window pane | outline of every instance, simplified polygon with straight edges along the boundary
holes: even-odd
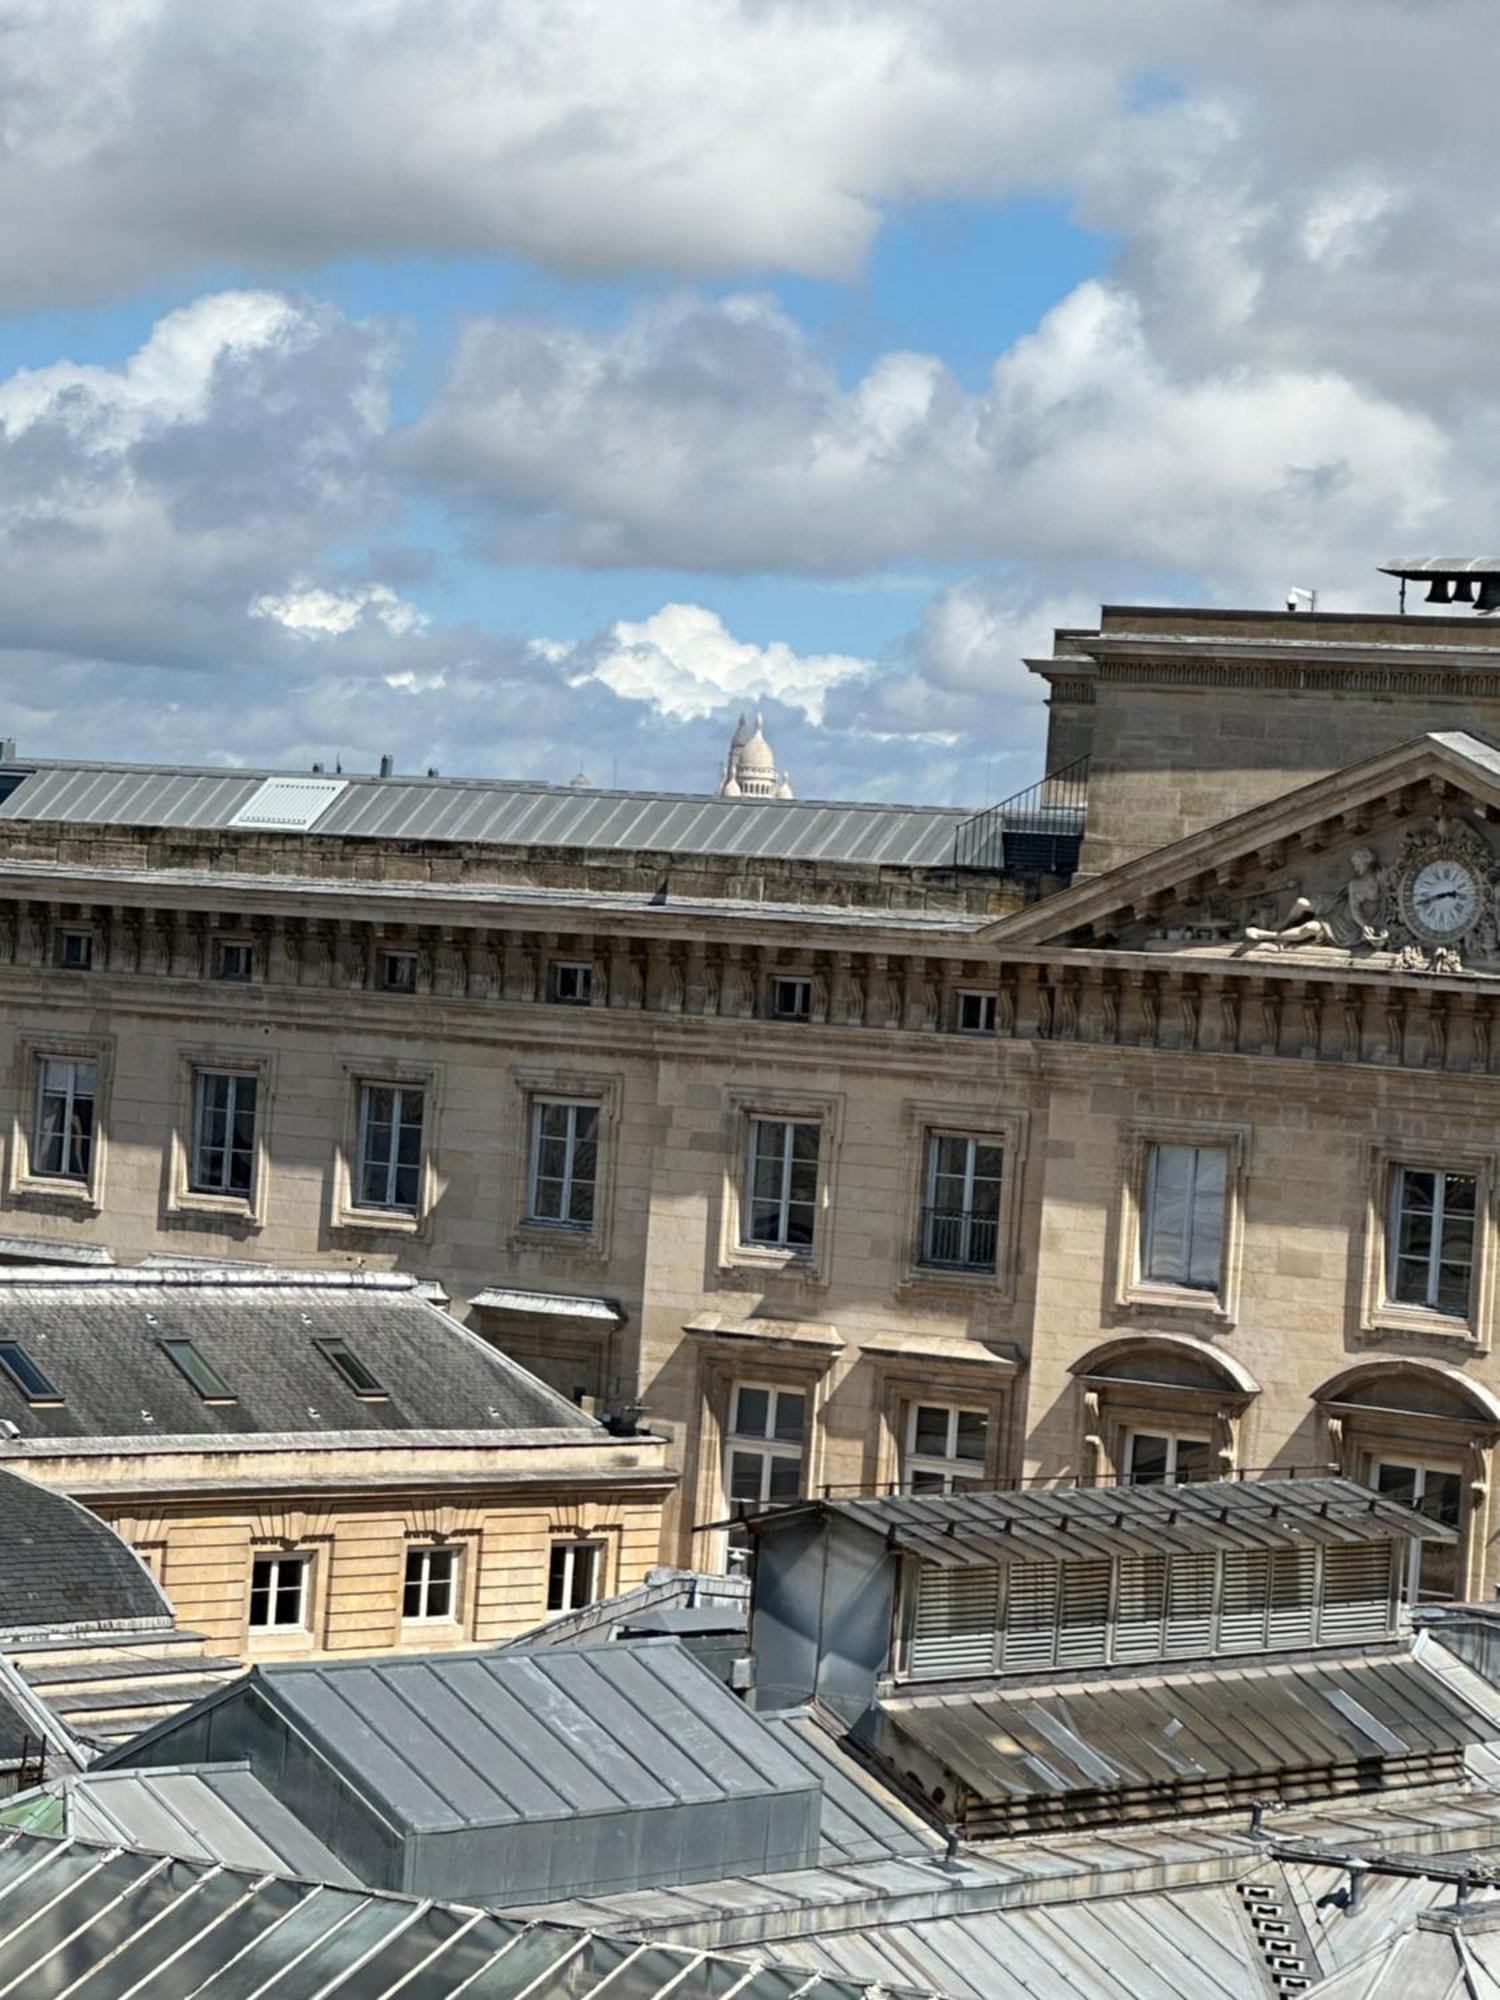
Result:
[[[1221,1148],[1201,1148],[1194,1151],[1193,1195],[1190,1222],[1189,1284],[1207,1289],[1217,1289],[1222,1263],[1226,1158]]]
[[[782,1390],[777,1393],[775,1401],[775,1436],[779,1441],[801,1442],[804,1432],[805,1410],[805,1397],[801,1394]]]
[[[983,1461],[986,1456],[988,1420],[984,1413],[971,1411],[958,1411],[955,1444],[955,1456],[965,1460]]]
[[[948,1443],[950,1410],[945,1406],[919,1406],[915,1409],[912,1450],[918,1455],[926,1457],[945,1457],[949,1455]]]
[[[1377,1467],[1375,1483],[1377,1492],[1407,1506],[1415,1507],[1419,1474],[1416,1467],[1383,1462]]]
[[[787,1456],[777,1455],[770,1460],[769,1499],[775,1501],[791,1500],[800,1496],[800,1460]]]
[[[1128,1476],[1134,1483],[1161,1483],[1167,1479],[1170,1453],[1170,1440],[1164,1436],[1136,1433],[1131,1437]]]
[[[1211,1477],[1213,1473],[1213,1459],[1212,1446],[1208,1440],[1178,1438],[1176,1448],[1176,1477],[1179,1482]]]
[[[820,1137],[820,1127],[812,1122],[793,1125],[793,1161],[815,1168],[819,1157]]]
[[[45,1373],[18,1342],[0,1342],[0,1366],[9,1374],[30,1401],[62,1401],[61,1396]]]
[[[765,1437],[769,1435],[770,1391],[765,1389],[741,1385],[736,1390],[736,1408],[733,1426],[734,1433],[742,1436]]]
[[[1187,1274],[1188,1220],[1192,1149],[1175,1146],[1158,1146],[1153,1148],[1142,1262],[1145,1276],[1170,1282],[1185,1282]]]
[[[419,1556],[408,1553],[403,1591],[402,1617],[406,1619],[419,1618],[422,1614],[422,1581]]]
[[[728,1494],[731,1502],[760,1505],[762,1494],[763,1459],[760,1453],[735,1450],[729,1456]]]
[[[163,1339],[163,1349],[198,1393],[206,1399],[230,1401],[234,1400],[233,1393],[223,1379],[189,1339]]]

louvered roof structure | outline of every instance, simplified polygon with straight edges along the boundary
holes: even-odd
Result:
[[[1251,1551],[1349,1545],[1405,1538],[1452,1543],[1457,1532],[1346,1478],[1315,1477],[994,1493],[830,1499],[805,1502],[752,1518],[747,1525],[759,1533],[772,1532],[789,1519],[815,1509],[864,1529],[896,1548],[943,1567],[1110,1559],[1241,1550]]]

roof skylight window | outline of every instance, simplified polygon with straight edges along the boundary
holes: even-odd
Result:
[[[365,1400],[388,1400],[388,1393],[378,1379],[342,1337],[318,1338],[314,1343],[333,1365],[356,1395]]]
[[[204,1401],[214,1403],[231,1403],[237,1400],[235,1393],[189,1338],[170,1338],[161,1340],[162,1349]]]
[[[18,1342],[0,1341],[0,1366],[31,1404],[61,1404],[64,1399],[50,1379]]]

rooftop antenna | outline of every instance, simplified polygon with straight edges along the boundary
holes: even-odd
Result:
[[[1316,613],[1318,604],[1318,590],[1299,587],[1293,587],[1288,592],[1286,598],[1287,612],[1296,613],[1301,605],[1305,603],[1308,613]]]

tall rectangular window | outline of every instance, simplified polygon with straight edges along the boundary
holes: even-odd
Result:
[[[419,1203],[421,1177],[424,1094],[420,1088],[368,1083],[361,1088],[356,1200],[360,1206],[416,1213]]]
[[[447,1547],[427,1547],[407,1550],[404,1569],[402,1617],[404,1621],[451,1621],[456,1615],[457,1596],[458,1550]]]
[[[594,1221],[598,1155],[599,1106],[592,1103],[542,1099],[533,1104],[531,1164],[528,1220],[577,1228],[588,1228]]]
[[[729,1425],[725,1445],[725,1490],[732,1509],[756,1510],[773,1502],[796,1499],[800,1493],[807,1399],[802,1391],[751,1383],[736,1383],[732,1392]]]
[[[912,1494],[945,1494],[982,1482],[985,1476],[990,1418],[984,1410],[915,1402],[908,1410],[902,1462],[902,1491]]]
[[[944,1133],[932,1133],[928,1142],[926,1197],[922,1221],[921,1262],[933,1266],[994,1271],[996,1264],[1004,1149],[998,1141]]]
[[[1399,1166],[1393,1172],[1388,1235],[1387,1285],[1390,1302],[1417,1306],[1464,1319],[1469,1314],[1477,1206],[1475,1175]]]
[[[253,1189],[257,1095],[256,1076],[201,1070],[195,1076],[193,1138],[190,1189],[195,1192],[249,1197]]]
[[[816,1122],[757,1118],[750,1121],[747,1190],[742,1212],[742,1238],[747,1243],[797,1250],[812,1248],[817,1204],[820,1127]]]
[[[1125,1472],[1127,1483],[1172,1484],[1210,1477],[1215,1469],[1210,1439],[1168,1432],[1156,1433],[1137,1431],[1131,1433],[1128,1440]]]
[[[1149,1148],[1141,1223],[1141,1274],[1144,1279],[1212,1292],[1220,1286],[1224,1247],[1228,1155],[1223,1147],[1157,1144]]]
[[[253,1630],[305,1629],[309,1559],[304,1555],[277,1555],[253,1558],[248,1626]]]
[[[597,1542],[559,1541],[550,1545],[547,1608],[550,1614],[580,1609],[596,1601],[602,1594],[603,1562],[603,1545]]]
[[[33,1174],[87,1182],[91,1169],[95,1127],[96,1067],[91,1061],[48,1057],[41,1061],[31,1163]]]

